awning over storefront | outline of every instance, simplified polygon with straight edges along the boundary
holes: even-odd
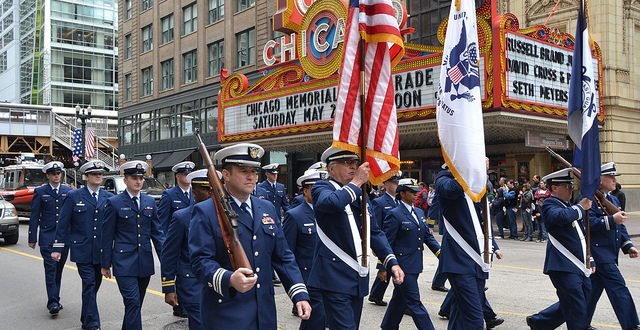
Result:
[[[185,160],[187,156],[188,156],[195,150],[180,150],[175,152],[152,155],[152,165],[154,169],[167,168],[171,168],[176,164]]]

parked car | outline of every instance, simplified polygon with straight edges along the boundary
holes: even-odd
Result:
[[[124,176],[120,175],[106,175],[103,177],[102,188],[114,194],[118,194],[123,192],[126,188],[124,181]],[[150,177],[144,177],[144,181],[143,185],[142,192],[143,193],[150,196],[154,198],[157,205],[161,197],[164,190],[163,186],[157,179]]]
[[[17,244],[19,237],[19,220],[17,215],[16,210],[13,204],[6,200],[0,195],[0,238],[4,238],[5,244]]]

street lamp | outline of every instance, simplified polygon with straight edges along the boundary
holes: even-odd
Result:
[[[92,109],[90,105],[86,108],[86,113],[84,108],[81,108],[79,104],[75,106],[76,117],[81,120],[81,127],[82,135],[81,140],[82,145],[81,162],[85,162],[85,152],[86,146],[85,142],[86,134],[86,120],[90,119],[91,117],[91,113]]]

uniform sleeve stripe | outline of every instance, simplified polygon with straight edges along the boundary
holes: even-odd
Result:
[[[577,206],[578,205],[574,205],[570,207],[572,208],[578,212],[578,218],[574,220],[581,220],[582,218],[582,214],[581,207]]]
[[[222,283],[223,278],[225,273],[227,270],[223,268],[219,268],[214,274],[212,279],[213,287],[214,291],[215,291],[222,296],[223,296]]]
[[[441,252],[441,249],[438,249],[435,254],[436,257],[438,257]]]
[[[631,244],[633,243],[629,240],[627,241],[625,241],[622,245],[623,248],[625,246]]]
[[[389,254],[389,256],[388,254],[383,262],[383,266],[386,268],[387,268],[388,262],[393,259],[396,259],[396,256],[393,254]]]
[[[609,231],[610,231],[610,227],[609,220],[608,216],[604,216],[602,220],[605,224],[606,230]]]
[[[348,186],[344,186],[344,188],[350,195],[352,199],[352,202],[356,200],[356,195],[352,188]]]
[[[299,283],[294,285],[289,289],[288,294],[291,300],[297,294],[303,292],[308,293],[306,287],[303,283]]]

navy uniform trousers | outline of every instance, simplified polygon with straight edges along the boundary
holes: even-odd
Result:
[[[56,194],[49,183],[35,189],[33,198],[31,204],[31,213],[29,227],[29,234],[28,243],[39,241],[40,252],[43,259],[45,278],[45,282],[47,293],[47,308],[49,309],[59,305],[60,297],[59,297],[62,274],[69,250],[67,246],[61,251],[62,255],[59,262],[54,261],[51,257],[60,210],[67,195],[72,190],[70,187],[60,184]],[[39,228],[39,239],[36,241],[36,234]]]
[[[85,328],[100,327],[100,320],[96,298],[102,279],[100,260],[102,224],[104,216],[104,205],[107,199],[114,195],[100,188],[97,200],[87,188],[83,187],[69,193],[63,204],[56,232],[56,240],[53,246],[54,252],[62,252],[65,248],[70,249],[71,255],[70,259],[76,263],[77,269],[82,282],[82,305],[80,321]]]
[[[125,307],[122,329],[142,329],[141,310],[146,290],[151,277],[154,273],[154,261],[151,243],[151,239],[157,253],[160,257],[164,238],[160,223],[157,216],[157,207],[153,198],[144,194],[140,194],[139,208],[134,202],[126,189],[124,192],[108,199],[105,205],[105,219],[103,223],[102,253],[101,268],[109,268],[113,266],[112,274],[116,279]]]
[[[383,228],[383,222],[387,215],[387,213],[397,206],[398,202],[392,196],[385,192],[383,195],[375,199],[371,202],[374,214],[375,216],[371,218],[374,219],[378,222],[378,228]],[[389,284],[389,281],[385,282],[382,281],[376,276],[370,290],[370,299],[376,301],[383,300],[384,295]],[[383,269],[379,263],[378,265],[378,269]]]
[[[589,278],[581,274],[555,271],[550,271],[548,274],[552,283],[556,289],[559,301],[536,314],[531,316],[531,318],[535,326],[540,329],[554,329],[558,327],[566,321],[568,330],[577,329],[586,329],[589,325],[586,312],[587,308],[586,304],[586,300],[589,296],[591,291],[591,282]]]

